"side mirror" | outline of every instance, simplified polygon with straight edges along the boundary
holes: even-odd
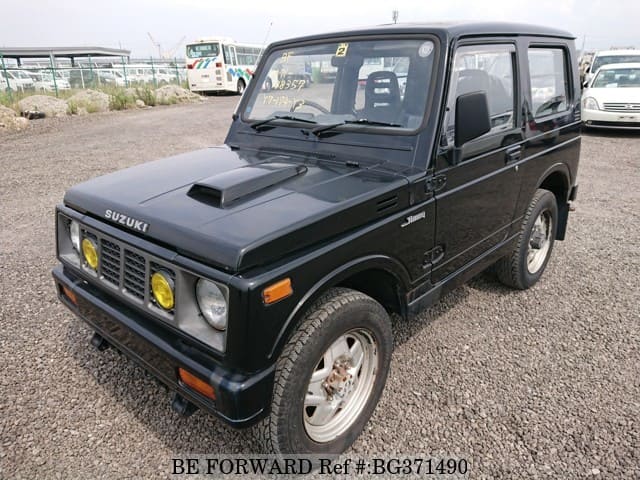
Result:
[[[461,95],[456,99],[455,130],[455,147],[459,148],[466,143],[490,131],[491,127],[487,96],[484,91],[479,91]]]

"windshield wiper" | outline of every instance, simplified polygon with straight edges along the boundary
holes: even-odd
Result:
[[[335,128],[339,126],[346,125],[364,125],[377,126],[400,127],[403,125],[395,123],[378,121],[371,120],[364,118],[360,119],[354,120],[345,120],[339,123],[324,125],[318,127],[311,130],[314,135],[319,136],[324,132]]]
[[[256,121],[250,124],[250,127],[257,130],[262,126],[267,124],[275,120],[286,120],[302,122],[302,123],[317,124],[317,122],[312,120],[307,119],[295,116],[296,115],[275,115],[263,120]]]

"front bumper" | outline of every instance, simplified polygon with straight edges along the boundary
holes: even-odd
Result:
[[[147,317],[75,275],[60,264],[52,270],[58,297],[66,306],[117,349],[136,362],[169,387],[197,406],[219,417],[232,426],[240,428],[250,426],[266,415],[271,399],[274,371],[274,365],[252,376],[233,372],[223,366],[199,346],[154,320]],[[178,380],[177,371],[179,367],[186,369],[212,385],[216,394],[216,399],[212,400],[191,389]],[[70,290],[76,298],[77,306],[63,292],[63,286]]]
[[[640,129],[640,113],[632,111],[628,113],[624,112],[615,112],[600,110],[591,110],[583,109],[581,116],[584,125],[588,127],[609,128]]]

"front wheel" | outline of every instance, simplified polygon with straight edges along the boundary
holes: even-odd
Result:
[[[355,441],[373,412],[381,395],[389,369],[393,339],[389,316],[380,304],[363,293],[338,287],[331,290],[315,303],[287,344],[277,364],[270,415],[257,426],[257,434],[265,452],[279,454],[303,454],[342,453]]]
[[[523,220],[518,240],[511,253],[497,262],[496,267],[496,272],[500,281],[510,287],[523,290],[531,287],[540,279],[549,260],[553,247],[556,234],[558,214],[557,202],[554,194],[546,190],[538,189],[535,194],[528,208]]]

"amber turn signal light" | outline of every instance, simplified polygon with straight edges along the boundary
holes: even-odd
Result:
[[[216,399],[215,392],[212,386],[182,368],[178,368],[178,374],[181,381],[186,385],[204,396],[214,400]]]
[[[275,283],[264,289],[262,293],[263,297],[264,304],[270,304],[274,303],[291,295],[293,292],[292,286],[290,278],[286,278],[282,280]]]
[[[67,287],[63,285],[61,285],[63,294],[75,305],[77,306],[77,299],[75,294]]]

